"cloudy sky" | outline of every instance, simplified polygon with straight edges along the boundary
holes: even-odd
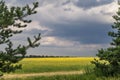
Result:
[[[15,36],[14,41],[15,44],[22,43],[22,44],[26,44],[26,38],[27,36],[31,37],[39,33],[41,33],[42,34],[41,44],[38,48],[28,50],[28,54],[48,55],[77,56],[95,56],[96,53],[97,55],[97,50],[101,48],[106,48],[109,46],[109,42],[111,41],[110,37],[107,34],[107,32],[111,30],[111,25],[112,25],[114,21],[112,18],[112,17],[115,13],[116,12],[118,7],[117,2],[116,0],[6,0],[8,6],[24,6],[27,4],[32,4],[32,2],[37,1],[39,2],[39,8],[37,8],[38,13],[29,17],[29,19],[32,19],[33,21],[32,23],[28,25],[28,26],[24,31],[24,33]]]

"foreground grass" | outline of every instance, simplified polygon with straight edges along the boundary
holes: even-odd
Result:
[[[111,77],[107,78],[103,77],[97,77],[93,74],[89,74],[88,76],[88,74],[84,74],[80,75],[76,74],[78,75],[60,75],[52,76],[48,76],[44,77],[46,76],[38,77],[32,77],[20,78],[8,79],[11,80],[120,80],[120,77]],[[7,79],[0,79],[1,80],[9,80]]]
[[[94,57],[74,57],[72,58],[27,58],[23,59],[20,63],[23,65],[23,69],[21,70],[17,70],[16,73],[22,73],[20,74],[25,73],[36,73],[45,72],[49,72],[64,71],[75,71],[82,70],[86,67],[85,66],[93,67],[92,66],[90,63],[91,60],[92,62],[93,58]]]

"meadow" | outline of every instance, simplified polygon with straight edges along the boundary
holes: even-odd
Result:
[[[93,57],[72,57],[70,58],[27,58],[23,59],[20,63],[21,63],[23,67],[22,70],[18,70],[15,72],[20,74],[25,73],[36,73],[45,72],[49,72],[64,71],[74,71],[83,70],[85,67],[86,66],[92,67],[91,66],[90,60],[91,62],[93,59]]]
[[[23,65],[23,69],[22,70],[18,70],[14,73],[6,74],[4,75],[13,75],[17,74],[19,76],[22,74],[27,74],[42,73],[56,72],[67,71],[65,72],[74,71],[85,71],[89,72],[89,70],[93,68],[94,64],[93,66],[90,62],[91,61],[95,58],[91,57],[72,57],[68,58],[26,58],[19,62]],[[26,77],[24,76],[19,78],[15,77],[11,78],[6,78],[4,77],[0,79],[1,80],[120,80],[120,78],[118,77],[107,77],[109,78],[103,77],[96,77],[96,75],[92,73],[84,73],[86,74],[82,73],[84,74],[74,74],[64,75],[60,75],[44,76],[32,76]]]

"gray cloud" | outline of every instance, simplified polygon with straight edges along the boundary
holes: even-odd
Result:
[[[9,3],[13,6],[18,5],[16,6],[22,5],[31,4],[31,3],[39,0],[5,0],[5,2],[9,4]]]
[[[69,4],[70,3],[72,3],[79,7],[86,9],[90,9],[88,8],[99,6],[108,4],[113,2],[115,0],[23,0],[25,1],[21,0],[17,0],[9,1],[11,0],[6,0],[7,3],[11,3],[15,5],[20,5],[31,4],[33,2],[39,2],[40,7],[41,6],[49,4],[55,4],[55,8],[56,7]]]
[[[109,32],[111,28],[110,29],[111,24],[94,23],[90,22],[90,23],[86,22],[88,23],[81,23],[73,24],[75,23],[65,24],[55,24],[50,27],[54,30],[52,32],[47,35],[50,36],[54,36],[63,38],[67,40],[76,41],[77,41],[83,44],[101,44],[108,43],[110,41],[108,36],[107,34],[108,30]]]
[[[24,31],[23,35],[24,34],[34,35],[39,33],[44,34],[48,32],[47,30],[43,30],[33,29],[31,30],[24,30]]]
[[[20,5],[30,4],[35,1],[39,1],[40,7],[39,5],[38,13],[32,17],[28,17],[34,20],[32,21],[37,20],[35,21],[39,23],[35,23],[30,25],[33,27],[27,30],[22,34],[14,38],[15,43],[22,41],[26,41],[26,37],[29,36],[34,36],[35,34],[42,33],[43,37],[54,37],[54,38],[50,38],[50,42],[51,40],[53,43],[56,39],[57,38],[58,42],[61,40],[68,42],[67,44],[74,42],[78,42],[78,44],[75,44],[79,47],[73,46],[57,47],[54,43],[50,45],[42,45],[38,48],[34,50],[33,49],[29,51],[29,53],[33,53],[47,55],[76,55],[86,56],[95,55],[96,52],[98,48],[103,47],[105,47],[103,45],[108,44],[110,41],[110,37],[108,37],[107,32],[111,30],[110,25],[111,27],[111,22],[109,18],[112,14],[111,8],[110,11],[105,10],[109,8],[110,7],[106,7],[104,10],[104,7],[97,8],[99,7],[97,6],[101,6],[109,4],[113,2],[115,0],[23,0],[15,0],[9,1],[11,0],[6,0],[6,2],[12,6],[13,5]],[[43,27],[51,29],[51,31],[50,31],[46,29],[42,29]],[[41,29],[35,28],[35,26],[42,27]],[[99,47],[99,46],[96,48],[97,45],[102,45],[102,46]],[[87,48],[82,46],[88,46]],[[93,45],[94,45],[94,47],[90,46]],[[94,9],[90,9],[94,7]]]
[[[113,2],[115,0],[77,0],[79,1],[75,2],[75,6],[76,4],[77,6],[85,9],[89,9],[93,7],[105,5]]]

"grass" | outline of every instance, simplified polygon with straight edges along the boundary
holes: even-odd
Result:
[[[54,76],[44,77],[45,76],[39,77],[33,77],[21,78],[9,79],[10,80],[89,80],[90,77],[90,80],[96,80],[95,77],[94,77],[90,75],[89,74],[89,79],[88,76],[84,75],[56,75],[58,76]],[[3,80],[8,80],[6,79],[5,79]]]
[[[120,80],[120,77],[107,77],[109,78],[103,77],[96,77],[94,73],[91,73],[91,68],[94,66],[90,64],[90,60],[91,61],[94,59],[91,57],[76,57],[78,58],[74,57],[76,58],[72,57],[74,58],[27,58],[23,59],[20,63],[23,64],[23,69],[21,70],[16,71],[17,74],[29,73],[33,73],[48,72],[63,71],[71,71],[84,70],[82,69],[86,70],[87,73],[85,74],[78,75],[80,74],[78,74],[74,75],[76,74],[72,75],[64,75],[48,76],[44,76],[28,77],[19,78],[9,79],[10,80]],[[3,79],[1,78],[0,80],[9,80],[7,79]]]
[[[82,57],[74,57],[72,58],[27,58],[23,59],[20,63],[23,65],[23,69],[21,70],[17,70],[16,73],[22,73],[20,74],[25,73],[33,73],[48,72],[63,71],[71,71],[82,70],[86,67],[85,66],[93,67],[92,66],[90,63],[91,60],[92,62],[93,58],[91,57],[86,57],[88,58]]]
[[[44,77],[46,76],[38,77],[40,76],[36,77],[32,77],[20,78],[8,79],[11,80],[120,80],[120,77],[107,77],[109,78],[103,77],[97,77],[93,74],[89,74],[88,76],[88,74],[84,74],[80,75],[76,74],[78,75],[60,75],[54,76],[50,76]],[[7,79],[0,79],[1,80],[9,80]]]

